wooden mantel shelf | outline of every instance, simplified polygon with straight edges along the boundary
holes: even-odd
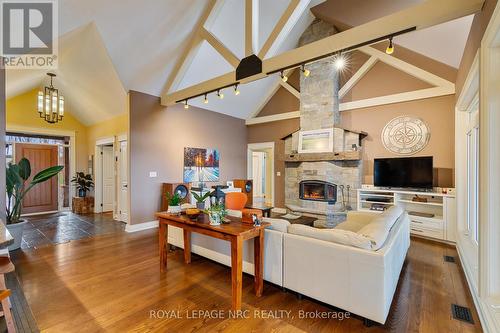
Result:
[[[284,157],[284,162],[307,162],[330,161],[354,161],[361,160],[361,151],[345,151],[347,152],[329,153],[301,153],[286,155]]]

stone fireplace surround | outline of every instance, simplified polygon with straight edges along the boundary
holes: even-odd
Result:
[[[285,139],[285,204],[289,211],[325,219],[328,202],[313,200],[304,200],[300,198],[300,186],[303,181],[319,181],[337,185],[335,211],[341,211],[345,209],[344,203],[356,209],[356,194],[355,190],[361,187],[363,168],[360,149],[361,141],[367,134],[348,130],[341,127],[341,114],[339,110],[339,74],[333,65],[334,56],[306,65],[306,68],[310,70],[310,75],[306,78],[301,72],[300,85],[300,130],[305,131],[329,128],[333,128],[333,152],[324,154],[298,154],[298,140],[299,132],[292,133]],[[299,42],[300,46],[310,43],[336,33],[335,27],[316,19],[304,33]],[[353,151],[354,144],[358,147],[358,151]],[[351,189],[347,194],[347,185]]]

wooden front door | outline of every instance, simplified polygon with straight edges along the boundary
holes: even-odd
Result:
[[[58,211],[58,198],[57,175],[50,180],[34,186],[23,199],[23,214],[37,213],[41,212]],[[40,171],[49,167],[58,165],[58,146],[33,144],[15,143],[15,159],[18,163],[23,157],[29,159],[31,166],[31,176],[27,183],[29,183],[32,177]]]

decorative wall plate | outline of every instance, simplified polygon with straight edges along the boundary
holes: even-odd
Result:
[[[420,151],[426,147],[430,138],[430,131],[426,123],[419,118],[408,116],[401,116],[393,119],[385,126],[382,132],[382,141],[385,148],[394,153],[402,155],[412,155]]]

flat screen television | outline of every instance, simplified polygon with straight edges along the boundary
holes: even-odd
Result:
[[[374,160],[374,185],[378,187],[403,188],[430,189],[433,187],[433,157],[412,157],[410,158],[383,158]]]

